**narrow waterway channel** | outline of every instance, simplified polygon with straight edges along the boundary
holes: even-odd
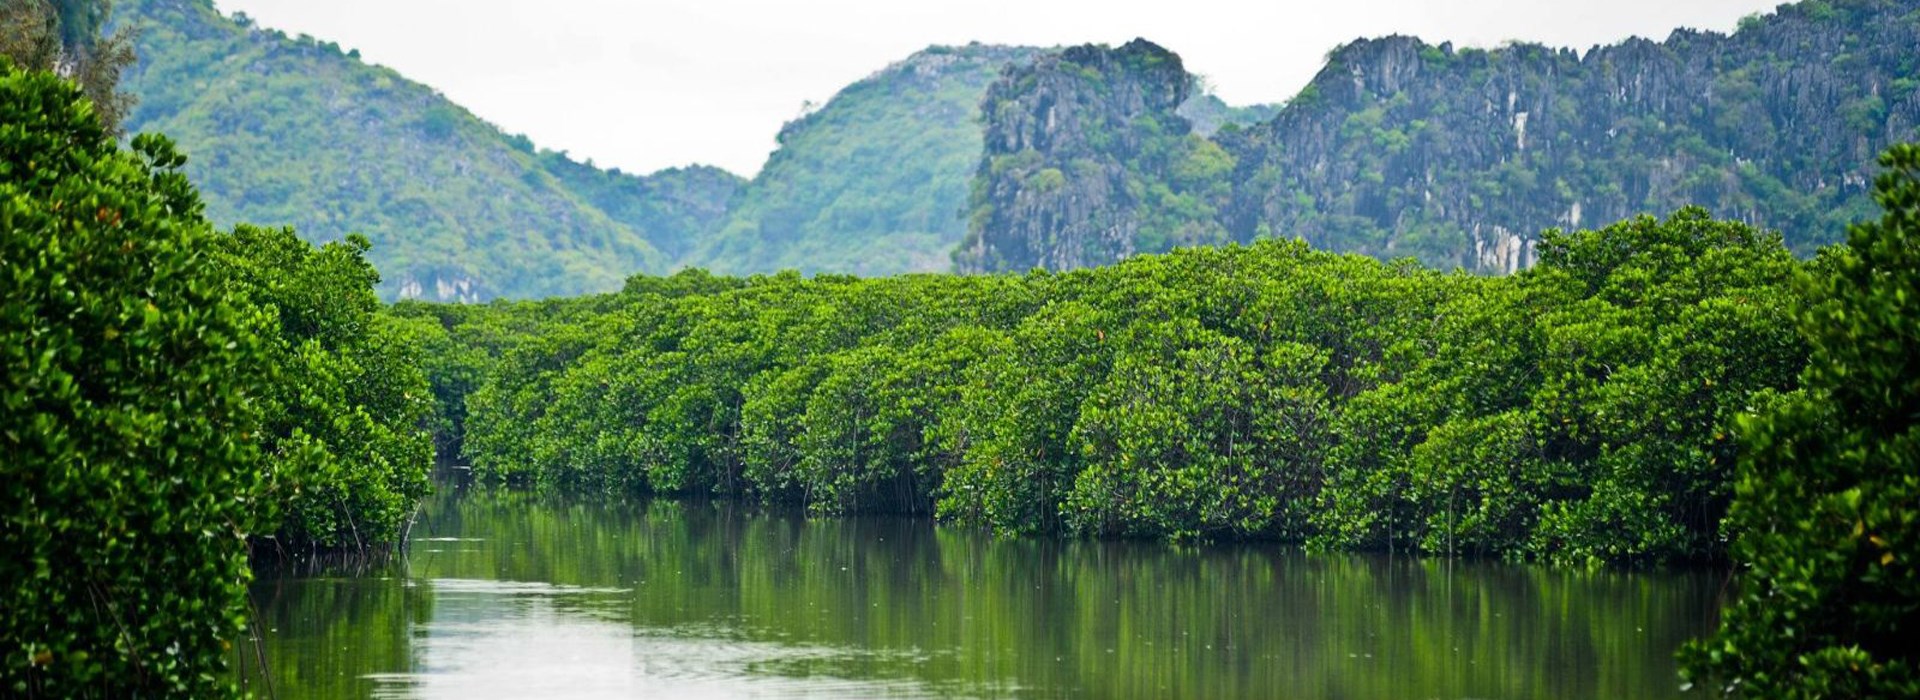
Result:
[[[1711,572],[1584,572],[1492,563],[1318,554],[1258,544],[1205,545],[1006,538],[904,518],[813,518],[719,503],[564,500],[445,484],[426,504],[407,556],[378,566],[261,567],[252,591],[262,638],[238,650],[250,690],[280,698],[768,697],[1407,698],[1657,698],[1678,696],[1672,654],[1682,642],[1711,630],[1721,576]]]

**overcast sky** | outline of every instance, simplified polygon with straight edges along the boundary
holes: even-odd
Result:
[[[1307,83],[1330,48],[1355,38],[1401,33],[1463,46],[1492,47],[1512,38],[1583,49],[1637,35],[1660,39],[1679,26],[1730,31],[1745,14],[1770,10],[1779,0],[1078,0],[541,0],[216,0],[223,12],[243,11],[265,26],[333,41],[428,85],[509,132],[526,133],[536,144],[637,173],[701,162],[750,176],[759,170],[782,123],[798,115],[805,100],[824,101],[844,86],[930,44],[996,43],[1051,46],[1148,38],[1182,55],[1189,70],[1207,76],[1224,99],[1237,104],[1286,100]]]

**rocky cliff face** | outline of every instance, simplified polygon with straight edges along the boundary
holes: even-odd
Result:
[[[1584,52],[1520,44],[1490,51],[1429,45],[1408,36],[1359,41],[1337,50],[1311,85],[1269,121],[1248,129],[1225,129],[1211,139],[1231,166],[1214,186],[1197,180],[1192,159],[1145,165],[1145,180],[1195,194],[1189,214],[1211,213],[1220,238],[1300,237],[1320,248],[1385,257],[1415,256],[1431,265],[1507,273],[1532,264],[1538,233],[1545,228],[1590,226],[1699,203],[1718,215],[1779,229],[1801,253],[1841,239],[1845,224],[1872,209],[1867,194],[1876,153],[1890,143],[1920,138],[1920,3],[1913,0],[1809,0],[1748,21],[1732,36],[1683,30],[1658,43],[1640,39]],[[962,269],[1001,270],[1037,265],[1060,268],[1114,261],[1141,248],[1140,203],[1106,168],[1053,190],[1054,177],[1025,179],[1061,160],[1059,140],[1076,144],[1074,114],[1098,114],[1111,121],[1153,110],[1126,91],[1068,90],[1070,70],[1050,81],[1009,74],[989,97],[1015,109],[988,109],[988,147],[978,176],[975,233],[955,255]],[[1137,140],[1110,140],[1070,153],[1065,162],[1109,164],[1141,149]],[[1123,64],[1114,84],[1174,84],[1176,77]],[[1206,241],[1213,231],[1187,217],[1174,228],[1200,234],[1170,238],[1173,245]],[[1223,200],[1209,195],[1217,185],[1232,189]],[[1036,72],[1065,61],[1036,63]]]
[[[1043,56],[1029,65],[1009,69],[989,89],[982,108],[986,120],[984,150],[975,176],[968,236],[953,257],[961,271],[1024,269],[1036,266],[1059,270],[1111,262],[1144,250],[1163,249],[1181,226],[1156,219],[1154,186],[1168,190],[1166,173],[1185,158],[1192,144],[1204,142],[1176,111],[1188,100],[1193,82],[1176,55],[1147,41],[1137,40],[1117,49],[1086,45]],[[1202,217],[1199,231],[1184,232],[1193,239],[1217,238],[1218,229]]]
[[[1839,240],[1846,221],[1864,206],[1875,154],[1891,142],[1916,138],[1920,101],[1912,83],[1920,46],[1920,2],[1859,2],[1794,4],[1729,36],[1682,30],[1661,43],[1638,39],[1584,53],[1521,45],[1493,51],[1457,50],[1402,37],[1359,42],[1339,50],[1305,94],[1274,120],[1235,138],[1227,147],[1239,155],[1236,196],[1229,224],[1236,237],[1299,236],[1319,246],[1385,256],[1415,255],[1432,264],[1506,273],[1530,264],[1540,229],[1594,225],[1698,203],[1722,216],[1780,229],[1801,252]]]

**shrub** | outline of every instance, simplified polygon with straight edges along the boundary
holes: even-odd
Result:
[[[184,161],[162,137],[136,136],[130,152],[119,150],[77,88],[47,73],[18,71],[0,62],[0,455],[0,588],[10,596],[0,606],[0,694],[206,697],[232,694],[222,675],[226,650],[242,628],[247,570],[243,537],[256,513],[252,500],[260,479],[255,401],[265,384],[257,331],[263,319],[238,301],[210,263],[217,243],[194,190],[176,170]]]

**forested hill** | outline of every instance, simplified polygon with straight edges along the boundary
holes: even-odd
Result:
[[[752,182],[706,166],[638,176],[574,161],[499,130],[427,88],[321,40],[289,37],[216,12],[209,0],[122,0],[116,19],[143,27],[126,88],[141,100],[127,121],[129,132],[160,131],[178,140],[215,222],[292,225],[309,241],[332,241],[357,230],[371,237],[384,297],[453,300],[567,295],[616,289],[627,275],[696,266],[739,275],[787,269],[872,275],[950,269],[981,271],[1092,266],[1175,247],[1298,237],[1321,249],[1419,259],[1433,266],[1502,273],[1532,264],[1541,229],[1587,227],[1698,203],[1718,215],[1781,230],[1799,254],[1839,239],[1841,224],[1871,209],[1866,195],[1872,155],[1888,144],[1920,136],[1920,0],[1809,0],[1745,21],[1734,35],[1679,30],[1662,43],[1639,39],[1581,52],[1521,44],[1485,51],[1398,37],[1357,41],[1334,51],[1318,77],[1285,107],[1233,108],[1200,90],[1175,53],[1147,42],[1055,50],[975,45],[929,48],[857,82],[781,130],[778,148]]]
[[[1225,171],[1196,144],[1186,119],[1132,99],[1128,85],[1166,83],[1165,68],[1136,62],[1120,73],[1092,68],[1138,48],[1085,48],[1078,59],[1049,64],[1053,77],[1009,74],[993,89],[999,104],[987,111],[989,132],[1039,123],[1046,127],[1015,147],[987,150],[981,159],[970,243],[955,254],[963,269],[995,270],[1092,265],[1184,244],[1299,236],[1318,248],[1386,257],[1415,256],[1432,265],[1501,273],[1530,265],[1541,229],[1590,226],[1699,203],[1718,215],[1781,230],[1800,254],[1841,239],[1843,224],[1870,212],[1869,187],[1874,155],[1889,144],[1920,137],[1920,0],[1808,0],[1745,21],[1733,35],[1679,30],[1663,42],[1636,39],[1583,52],[1520,44],[1493,50],[1461,49],[1403,37],[1358,41],[1334,51],[1316,79],[1272,119],[1250,129],[1225,129],[1211,139],[1232,162]],[[1114,150],[1086,153],[1087,130],[1117,123],[1146,136],[1114,140]],[[1112,99],[1060,101],[1063,83],[1076,95],[1112,95]],[[1089,247],[1074,231],[1102,231],[1103,243]],[[1146,185],[1116,192],[1113,185],[1130,181]]]
[[[691,167],[638,176],[575,161],[500,130],[423,86],[328,42],[269,30],[217,12],[208,0],[124,0],[116,5],[116,23],[140,25],[137,65],[124,84],[140,101],[127,123],[129,132],[161,131],[178,141],[215,222],[294,226],[304,239],[323,242],[361,231],[375,242],[370,257],[383,274],[383,297],[467,300],[564,295],[615,290],[626,275],[695,266],[736,274],[798,270],[874,275],[948,270],[951,253],[965,233],[969,186],[983,146],[982,97],[1005,69],[1029,64],[1049,49],[980,45],[928,48],[858,81],[780,130],[778,148],[750,183],[717,168]],[[1228,124],[1250,125],[1273,114],[1270,105],[1238,109],[1198,90],[1181,108],[1204,134]]]
[[[876,275],[949,270],[951,252],[966,233],[970,182],[986,140],[981,108],[989,87],[1006,71],[1029,74],[1035,61],[1058,63],[1060,51],[975,44],[956,47],[930,47],[847,87],[814,112],[785,125],[779,136],[780,146],[757,177],[742,190],[724,221],[710,233],[703,249],[682,262],[729,274],[768,272],[784,269]],[[1229,124],[1247,126],[1272,116],[1274,106],[1235,107],[1192,85],[1194,79],[1182,71],[1175,74],[1181,97],[1168,107],[1192,118],[1195,130],[1210,133]]]
[[[787,268],[872,275],[947,270],[949,252],[966,232],[961,212],[966,203],[970,176],[981,149],[980,101],[987,88],[1006,66],[1030,62],[1039,49],[978,45],[923,50],[845,88],[818,109],[784,126],[778,137],[780,146],[689,263],[727,273],[764,272]]]
[[[853,84],[818,109],[784,126],[779,148],[751,183],[716,168],[691,167],[638,176],[580,163],[503,132],[426,87],[329,42],[286,35],[216,11],[208,0],[124,0],[116,5],[116,22],[140,26],[137,64],[124,84],[139,100],[126,129],[163,132],[178,142],[215,222],[291,225],[306,239],[323,242],[361,231],[375,243],[369,257],[383,274],[382,296],[446,301],[569,295],[618,289],[625,276],[693,265],[742,274],[785,269],[872,274],[943,270],[965,229],[962,213],[981,140],[979,99],[1005,66],[1032,59],[1042,49],[977,45],[929,48]],[[1220,105],[1201,105],[1223,119],[1244,118]]]
[[[122,0],[114,5],[116,23],[139,25],[138,62],[123,85],[140,100],[125,126],[129,133],[161,132],[175,139],[188,158],[187,173],[200,186],[211,219],[222,226],[240,222],[294,226],[304,239],[325,242],[359,231],[375,243],[369,257],[382,274],[382,296],[454,300],[577,294],[617,289],[626,275],[665,271],[695,236],[720,215],[740,183],[737,177],[714,168],[677,169],[642,177],[580,165],[495,128],[430,89],[383,67],[369,65],[334,44],[262,29],[218,13],[208,0]]]

